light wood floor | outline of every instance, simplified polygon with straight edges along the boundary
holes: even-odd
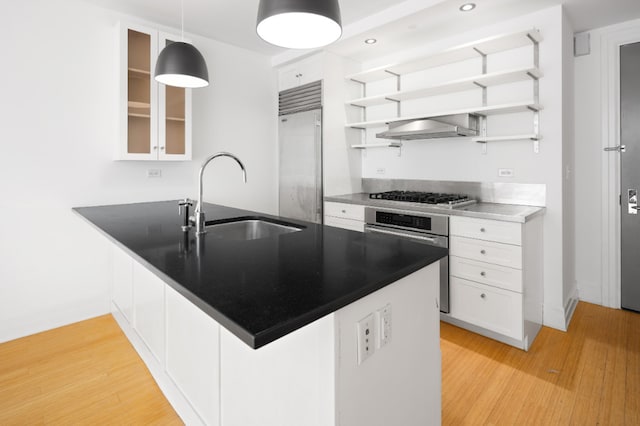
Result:
[[[443,363],[443,425],[640,425],[640,314],[605,308],[580,301],[567,333],[544,327],[527,353],[473,334],[444,323],[441,327],[441,343]]]
[[[443,425],[571,425],[640,425],[640,314],[608,309],[581,302],[578,306],[568,333],[544,328],[528,353],[443,323],[441,327],[443,364]],[[180,419],[165,399],[144,365],[111,316],[107,315],[0,345],[0,425],[75,424],[181,424]]]
[[[116,424],[121,425],[152,424],[181,424],[180,420],[157,386],[144,364],[110,314],[9,342],[0,345],[0,425],[37,425],[41,424],[88,425]]]

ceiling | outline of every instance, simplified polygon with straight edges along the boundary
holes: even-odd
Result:
[[[587,30],[633,19],[640,18],[640,0],[473,0],[478,6],[473,12],[461,13],[457,8],[466,0],[339,0],[342,16],[344,32],[341,40],[330,49],[358,60],[364,60],[371,55],[382,55],[400,47],[412,46],[418,43],[447,37],[474,26],[484,26],[558,4],[563,4],[576,32]],[[285,56],[290,52],[262,41],[255,33],[256,16],[259,0],[184,0],[185,32],[197,34],[271,56]],[[180,0],[83,0],[90,3],[171,27],[180,28]],[[376,45],[366,46],[361,41],[372,36],[380,41]]]

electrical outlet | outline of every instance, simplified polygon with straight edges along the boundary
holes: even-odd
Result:
[[[512,177],[514,176],[514,172],[513,169],[504,169],[500,168],[502,169],[498,169],[498,176],[501,177]]]
[[[386,306],[380,309],[376,313],[379,333],[378,334],[379,338],[377,342],[377,347],[379,348],[383,347],[388,344],[391,340],[392,332],[392,314],[391,305],[387,304]]]
[[[161,178],[162,176],[162,174],[161,169],[147,169],[147,177],[150,178]]]
[[[375,332],[374,314],[370,314],[357,323],[357,332],[358,360],[357,358],[358,365],[363,363],[367,359],[375,352],[376,339]]]
[[[383,175],[386,173],[386,169],[384,168],[377,168],[376,170],[376,174]]]

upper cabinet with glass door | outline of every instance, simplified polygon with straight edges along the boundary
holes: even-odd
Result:
[[[182,161],[191,159],[191,89],[176,88],[158,83],[153,78],[156,60],[161,50],[168,44],[181,39],[177,36],[161,33],[151,28],[121,23],[119,32],[120,40],[120,131],[116,159],[123,160],[141,160]]]

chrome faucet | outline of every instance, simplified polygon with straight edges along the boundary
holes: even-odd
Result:
[[[199,174],[198,200],[192,221],[195,222],[196,230],[196,235],[202,235],[206,233],[205,224],[205,215],[203,211],[203,175],[206,167],[214,158],[225,156],[234,159],[238,164],[242,170],[244,183],[248,182],[247,181],[245,168],[241,160],[231,153],[225,152],[219,152],[208,157],[203,163],[200,169]]]

